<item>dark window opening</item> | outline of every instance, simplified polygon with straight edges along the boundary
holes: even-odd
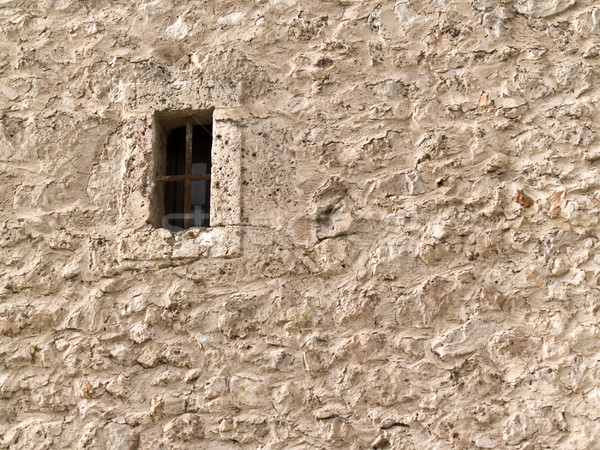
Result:
[[[210,227],[210,197],[212,130],[212,125],[199,125],[189,120],[186,126],[178,127],[171,130],[167,137],[165,174],[158,177],[158,181],[163,183],[164,209],[165,216],[163,222],[164,227],[172,230],[185,229],[192,227]]]

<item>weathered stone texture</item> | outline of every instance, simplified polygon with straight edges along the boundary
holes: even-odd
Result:
[[[362,448],[542,448],[595,449],[600,441],[600,171],[600,90],[600,9],[594,0],[258,0],[254,1],[180,0],[0,0],[0,448],[149,449]],[[214,228],[175,234],[158,227],[155,172],[159,136],[154,111],[204,109],[215,107]]]

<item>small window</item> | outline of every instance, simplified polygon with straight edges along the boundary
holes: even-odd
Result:
[[[178,124],[171,121],[166,130],[166,147],[162,174],[157,175],[157,180],[162,186],[162,194],[164,205],[163,227],[175,231],[192,227],[210,227],[210,198],[212,157],[212,113],[208,124],[206,119],[201,121],[191,113],[185,120],[185,125],[181,125],[181,117]]]

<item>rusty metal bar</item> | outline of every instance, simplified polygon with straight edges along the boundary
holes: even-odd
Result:
[[[185,160],[185,175],[186,175],[184,191],[184,228],[188,229],[190,225],[191,209],[192,182],[189,178],[192,173],[192,151],[193,129],[192,121],[188,121],[186,128],[186,137]]]
[[[196,181],[211,180],[211,174],[194,174],[188,175],[182,174],[184,175],[173,175],[161,176],[157,177],[157,182],[173,182],[184,181],[188,179],[192,181]]]

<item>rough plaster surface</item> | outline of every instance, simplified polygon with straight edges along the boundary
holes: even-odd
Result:
[[[143,1],[0,0],[0,268],[0,447],[14,449],[73,448],[77,449],[490,448],[600,449],[600,250],[599,96],[600,10],[592,0],[361,1],[357,0]],[[156,177],[158,130],[153,111],[203,109],[215,107],[215,228],[176,234],[157,228]]]

